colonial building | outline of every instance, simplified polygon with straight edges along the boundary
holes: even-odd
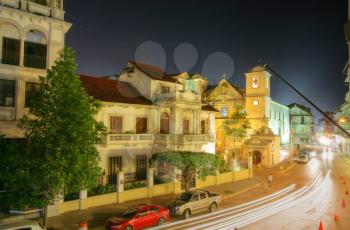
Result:
[[[292,144],[298,147],[301,145],[307,145],[312,143],[313,133],[313,117],[311,111],[311,109],[302,105],[294,103],[288,105],[289,109],[290,123],[290,139]]]
[[[58,55],[58,51],[64,48],[65,35],[71,26],[71,24],[64,21],[63,0],[52,1],[16,0],[0,0],[0,67],[0,134],[4,135],[8,138],[19,138],[23,137],[23,133],[17,126],[19,121],[24,114],[28,112],[28,105],[34,92],[38,89],[39,76],[46,76],[46,71],[54,62]]]
[[[233,85],[225,79],[221,80],[217,86],[207,92],[205,99],[216,109],[221,112],[216,117],[217,141],[217,150],[221,152],[222,156],[226,161],[231,156],[236,154],[239,150],[234,142],[227,138],[220,128],[222,123],[234,112],[237,107],[243,106],[248,115],[247,117],[250,123],[251,127],[248,131],[249,137],[255,139],[259,139],[260,145],[253,147],[244,147],[243,156],[239,156],[243,161],[247,159],[248,154],[253,154],[253,161],[257,164],[262,164],[269,167],[274,164],[278,163],[280,146],[289,144],[289,108],[279,103],[272,100],[270,96],[270,75],[263,66],[257,65],[245,74],[246,78],[246,85],[245,90]],[[258,141],[249,141],[245,144],[257,143]],[[278,141],[270,135],[278,136]],[[260,140],[265,140],[264,145]]]
[[[141,63],[130,61],[117,80],[99,77],[80,76],[82,84],[90,95],[103,102],[103,107],[97,115],[97,120],[103,122],[107,128],[107,134],[102,144],[98,146],[101,157],[101,165],[105,172],[105,181],[114,182],[118,171],[123,171],[125,175],[125,182],[132,181],[145,180],[149,159],[152,153],[162,151],[173,150],[202,151],[215,154],[215,109],[201,102],[201,95],[206,88],[207,80],[199,74],[191,75],[184,73],[176,75],[169,75],[157,67]]]

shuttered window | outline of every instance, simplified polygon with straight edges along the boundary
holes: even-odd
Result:
[[[183,134],[189,134],[189,120],[185,119],[184,121],[183,119]]]
[[[160,123],[160,133],[165,134],[169,134],[170,129],[169,125],[170,121],[170,118],[168,114],[166,113],[162,113]]]
[[[122,133],[122,117],[120,116],[110,116],[110,133],[118,133],[118,134]]]
[[[147,133],[147,118],[136,118],[136,133]]]

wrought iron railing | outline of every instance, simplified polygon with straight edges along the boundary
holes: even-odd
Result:
[[[44,69],[46,68],[46,56],[35,55],[29,54],[24,54],[24,66],[27,67],[37,68]]]
[[[3,64],[15,65],[19,65],[20,55],[20,53],[18,52],[16,52],[4,50],[2,53],[2,57],[1,62]]]

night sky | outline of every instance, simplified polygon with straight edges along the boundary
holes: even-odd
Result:
[[[212,84],[219,81],[224,73],[234,84],[245,86],[244,74],[260,60],[270,65],[324,110],[334,111],[344,100],[346,89],[342,72],[347,60],[347,48],[344,37],[343,27],[347,20],[347,0],[270,1],[265,0],[199,1],[194,0],[180,1],[133,1],[103,0],[69,1],[65,0],[66,20],[74,24],[66,36],[67,44],[76,50],[79,73],[103,76],[120,73],[129,60],[138,60],[161,66],[169,73],[176,73],[186,70],[190,72],[200,72],[207,76]],[[272,99],[287,105],[293,102],[308,105],[275,78],[272,82]]]

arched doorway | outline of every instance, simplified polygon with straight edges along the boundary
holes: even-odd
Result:
[[[262,155],[260,151],[254,151],[253,154],[253,163],[254,165],[258,165],[261,164],[261,159]]]

